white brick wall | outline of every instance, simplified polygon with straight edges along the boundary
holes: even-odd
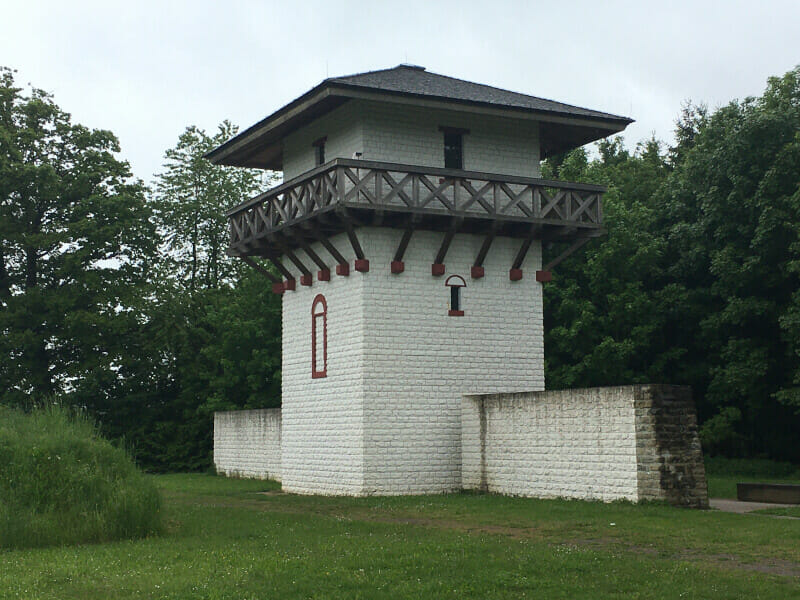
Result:
[[[312,142],[326,135],[325,161],[335,158],[351,158],[354,152],[363,152],[363,159],[433,167],[444,167],[443,133],[439,129],[439,125],[469,129],[470,133],[463,135],[464,168],[468,170],[533,177],[539,177],[539,125],[536,121],[479,115],[463,112],[424,109],[397,103],[351,100],[340,107],[288,136],[284,142],[284,181],[299,175],[315,166]]]
[[[288,291],[283,295],[282,368],[283,457],[282,482],[284,490],[299,493],[358,494],[363,490],[363,396],[364,276],[352,270],[353,253],[345,235],[341,234],[329,240],[350,260],[351,272],[349,277],[337,276],[331,259],[331,282],[314,282],[312,287],[300,286],[297,269],[297,291]],[[327,304],[328,372],[327,378],[311,379],[311,309],[314,298],[321,293],[325,296]],[[330,255],[318,243],[312,247],[320,256],[330,259]],[[310,268],[314,264],[300,250],[298,253]],[[286,259],[284,265],[294,267]]]
[[[618,499],[639,500],[635,400],[636,386],[625,387],[580,389],[531,393],[464,397],[462,404],[462,476],[464,489],[478,489],[505,494],[539,497],[561,497],[610,501]]]
[[[464,169],[492,173],[533,177],[539,177],[539,127],[537,121],[519,120],[454,111],[432,110],[397,104],[371,101],[363,103],[363,127],[364,159],[444,168],[443,132],[439,131],[439,125],[468,129],[469,133],[463,136]]]
[[[280,481],[281,465],[281,408],[216,412],[214,416],[214,464],[217,472],[230,476],[249,477]]]
[[[313,143],[323,137],[327,137],[325,144],[325,162],[335,158],[352,158],[354,152],[362,151],[363,145],[361,106],[353,101],[346,103],[284,138],[283,159],[284,182],[316,167]]]
[[[371,266],[368,273],[351,272],[349,277],[332,276],[331,282],[318,282],[283,295],[283,484],[285,490],[304,493],[387,494],[441,492],[460,488],[461,395],[469,392],[543,390],[542,288],[533,276],[541,261],[539,244],[532,245],[523,267],[526,273],[522,281],[510,282],[507,274],[521,241],[501,238],[495,240],[485,262],[485,278],[472,281],[469,271],[484,238],[460,233],[455,237],[446,257],[446,276],[433,277],[429,269],[444,234],[432,232],[415,232],[404,258],[405,273],[393,275],[388,268],[403,231],[381,228],[360,228],[358,235]],[[311,305],[316,294],[324,293],[328,304],[328,378],[311,379]],[[459,274],[468,282],[463,294],[464,317],[448,317],[449,289],[443,284],[450,274]],[[353,254],[344,235],[332,239],[339,250],[352,260]],[[327,258],[326,251],[316,246],[314,250]]]

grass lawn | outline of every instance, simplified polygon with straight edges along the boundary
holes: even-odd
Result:
[[[465,494],[390,498],[328,498],[280,494],[275,483],[226,479],[205,475],[170,475],[153,477],[165,496],[167,532],[160,537],[127,542],[0,552],[0,598],[92,599],[97,598],[548,598],[800,598],[800,520],[682,509],[662,505],[527,499]]]
[[[800,519],[800,506],[796,506],[792,507],[783,507],[766,509],[755,511],[759,514],[783,516],[787,516],[796,518]]]

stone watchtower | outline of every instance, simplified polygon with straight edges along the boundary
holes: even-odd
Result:
[[[361,495],[447,492],[461,488],[461,399],[464,394],[528,392],[544,389],[542,287],[551,274],[541,263],[542,243],[572,241],[569,251],[602,233],[601,187],[539,179],[540,160],[623,130],[630,119],[430,73],[418,66],[403,65],[390,69],[328,79],[207,155],[216,164],[283,170],[285,183],[230,210],[230,255],[240,257],[269,277],[283,300],[281,478],[285,491]],[[268,260],[274,267],[266,270],[257,259]]]

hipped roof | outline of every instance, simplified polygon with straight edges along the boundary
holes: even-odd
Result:
[[[282,170],[282,139],[292,132],[353,98],[392,102],[516,118],[531,118],[540,121],[540,138],[541,158],[564,152],[623,130],[633,120],[628,118],[428,72],[423,67],[403,64],[393,68],[326,79],[314,88],[207,154],[207,158],[217,164]]]

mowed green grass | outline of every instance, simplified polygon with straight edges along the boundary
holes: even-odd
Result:
[[[329,498],[280,494],[276,483],[227,479],[205,475],[167,475],[153,478],[164,493],[166,532],[157,538],[92,545],[0,552],[0,598],[208,598],[712,598],[800,598],[800,521],[674,508],[665,505],[544,500],[465,494],[388,498]]]

